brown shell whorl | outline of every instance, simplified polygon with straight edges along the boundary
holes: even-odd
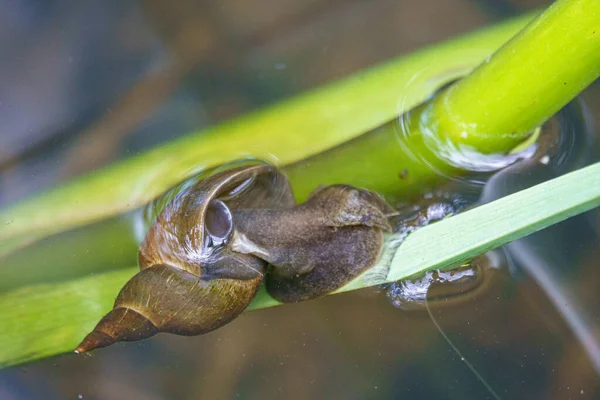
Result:
[[[197,261],[208,256],[210,252],[206,247],[205,222],[213,199],[220,198],[232,212],[239,208],[249,209],[259,208],[288,208],[294,206],[294,199],[288,181],[275,167],[265,164],[259,164],[228,169],[206,178],[183,190],[165,207],[149,230],[139,250],[139,264],[141,269],[162,263],[186,270],[198,276],[203,275],[199,269],[203,265]]]
[[[75,350],[80,353],[110,345],[116,342],[141,340],[162,331],[182,335],[197,335],[211,331],[231,321],[246,308],[257,292],[265,274],[266,262],[252,255],[232,252],[227,241],[233,233],[231,212],[238,208],[251,209],[256,207],[283,208],[293,206],[294,201],[288,181],[276,168],[266,164],[254,164],[220,171],[184,189],[169,202],[150,228],[139,250],[139,262],[141,271],[129,280],[119,293],[113,308]]]

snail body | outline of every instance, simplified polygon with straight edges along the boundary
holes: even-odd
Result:
[[[267,291],[280,302],[294,302],[320,297],[342,286],[378,262],[383,245],[383,231],[392,230],[387,219],[395,211],[374,193],[344,185],[337,185],[319,188],[313,192],[306,202],[296,205],[289,183],[283,174],[274,167],[266,164],[255,164],[222,170],[184,189],[167,204],[150,227],[139,249],[140,272],[128,281],[117,296],[114,307],[83,340],[76,351],[80,353],[122,341],[141,340],[161,332],[183,335],[197,335],[209,332],[233,320],[250,304],[266,276]]]
[[[311,194],[307,201],[291,209],[278,209],[240,210],[234,217],[238,237],[244,235],[244,240],[234,238],[233,249],[241,253],[249,253],[268,261],[270,268],[265,287],[270,295],[280,302],[296,302],[321,297],[341,287],[375,264],[379,259],[383,244],[383,232],[392,229],[386,217],[395,213],[382,199],[370,192],[345,185],[335,185],[317,189]]]

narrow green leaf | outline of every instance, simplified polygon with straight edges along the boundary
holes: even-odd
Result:
[[[410,236],[410,240],[406,240],[395,255],[387,280],[394,281],[428,270],[451,265],[458,265],[474,256],[498,247],[552,225],[573,216],[600,206],[600,162],[593,165],[540,184],[528,189],[492,202],[419,230]]]
[[[410,277],[431,269],[453,266],[487,251],[527,235],[578,214],[600,206],[600,163],[587,167],[444,220],[413,232],[402,244],[397,235],[391,234],[386,237],[385,252],[379,264],[338,291],[342,292],[394,281]],[[111,307],[113,300],[121,287],[136,271],[135,267],[52,285],[37,285],[23,288],[0,295],[0,366],[8,366],[72,350],[81,339]],[[248,309],[254,310],[278,304],[263,289]]]

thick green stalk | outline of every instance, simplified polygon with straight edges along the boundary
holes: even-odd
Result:
[[[544,122],[600,76],[600,0],[558,0],[510,41],[466,78],[450,88],[435,100],[427,120],[433,123],[434,133],[440,141],[446,138],[456,146],[467,145],[483,153],[495,153],[508,151],[530,134],[533,129]]]
[[[349,183],[375,191],[383,195],[392,203],[423,192],[430,191],[431,186],[440,181],[440,176],[454,173],[451,166],[432,154],[418,131],[413,129],[407,135],[398,121],[394,120],[359,137],[332,149],[297,163],[283,167],[293,184],[294,192],[299,200],[303,200],[316,187],[324,184]]]
[[[486,159],[477,154],[507,153],[526,139],[534,129],[558,111],[600,75],[600,0],[559,0],[528,25],[510,41],[466,77],[442,92],[435,98],[413,109],[408,113],[346,143],[298,163],[285,167],[301,200],[317,185],[350,182],[377,191],[392,200],[428,190],[443,176],[463,173],[455,167],[465,167],[465,161],[472,165],[477,164],[476,157],[480,157],[478,168],[485,169]]]

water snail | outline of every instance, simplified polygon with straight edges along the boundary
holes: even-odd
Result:
[[[139,248],[139,272],[128,281],[117,296],[114,307],[81,342],[76,351],[81,353],[122,341],[142,340],[161,332],[183,335],[197,335],[209,332],[232,321],[249,305],[264,279],[268,293],[281,302],[295,302],[321,297],[341,287],[377,263],[383,247],[383,232],[392,230],[387,218],[396,213],[380,196],[369,191],[345,185],[318,187],[303,204],[296,204],[289,182],[283,173],[271,164],[253,163],[219,171],[183,189],[167,204],[151,226]]]

